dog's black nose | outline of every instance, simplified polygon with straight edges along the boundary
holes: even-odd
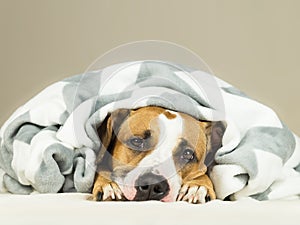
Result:
[[[134,199],[132,199],[136,201],[155,200],[160,200],[168,194],[170,189],[167,180],[162,176],[151,173],[147,173],[142,175],[137,179],[135,186],[137,192]]]

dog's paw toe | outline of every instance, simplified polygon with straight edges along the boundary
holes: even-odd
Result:
[[[101,192],[99,191],[96,195],[94,199],[94,200],[98,201],[102,201],[103,197],[103,192]]]
[[[112,182],[101,186],[94,187],[93,194],[93,200],[98,201],[106,201],[121,200],[122,198],[122,193],[120,189],[117,184],[116,184]]]
[[[103,188],[103,200],[111,199],[112,200],[121,200],[122,198],[121,190],[120,190],[118,186],[113,183],[112,183],[105,185]]]
[[[97,187],[94,186],[92,194],[92,200],[97,201],[102,201],[103,199],[103,191],[101,186],[97,186]]]
[[[198,204],[201,203],[199,204],[207,203],[205,202],[212,200],[210,199],[214,199],[214,196],[210,196],[209,191],[205,186],[193,186],[183,185],[181,189],[177,198],[177,201],[186,201],[190,203]]]

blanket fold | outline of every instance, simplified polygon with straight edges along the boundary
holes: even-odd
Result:
[[[242,92],[231,85],[212,75],[201,71],[172,63],[152,60],[129,62],[113,65],[98,71],[92,71],[65,79],[49,86],[18,109],[11,116],[3,125],[0,132],[0,190],[14,193],[27,194],[34,192],[46,193],[67,192],[73,191],[80,192],[90,192],[92,187],[96,170],[95,160],[101,144],[97,133],[97,129],[108,115],[115,110],[121,108],[134,109],[145,106],[158,106],[189,114],[199,120],[222,121],[227,125],[222,142],[222,147],[216,152],[212,166],[209,171],[218,198],[234,200],[249,197],[261,200],[300,197],[300,157],[299,138],[288,129],[271,109],[264,105],[251,99]]]

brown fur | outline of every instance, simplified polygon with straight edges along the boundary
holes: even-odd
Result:
[[[145,107],[137,110],[119,110],[113,113],[107,120],[105,125],[99,128],[99,132],[100,138],[104,146],[100,151],[98,158],[98,174],[95,180],[93,195],[93,200],[99,200],[99,192],[101,196],[104,187],[110,185],[116,190],[116,193],[121,192],[117,185],[111,179],[111,171],[120,168],[120,170],[128,169],[128,172],[135,167],[144,157],[152,152],[158,142],[159,132],[159,127],[156,118],[163,113],[168,119],[174,119],[176,115],[159,107]],[[209,137],[212,131],[211,123],[198,121],[187,114],[179,113],[184,121],[184,127],[182,139],[188,140],[190,147],[194,149],[197,158],[197,162],[186,165],[181,168],[176,168],[179,174],[182,178],[182,186],[194,187],[195,186],[203,186],[207,188],[209,197],[212,199],[216,198],[212,183],[206,173],[207,169],[204,162],[207,151],[207,147],[210,142]],[[143,136],[147,130],[151,130],[151,137],[149,147],[147,151],[137,154],[126,145],[126,140],[132,136]],[[104,155],[107,150],[113,157],[110,163],[104,162],[110,160]],[[118,135],[113,146],[111,144],[114,133]],[[111,200],[109,197],[107,200]]]

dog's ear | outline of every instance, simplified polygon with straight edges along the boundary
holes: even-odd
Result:
[[[214,157],[217,151],[221,146],[222,148],[222,139],[226,128],[224,122],[218,121],[217,122],[213,121],[214,122],[206,122],[207,126],[206,127],[207,149],[207,154],[205,159],[205,163],[207,166],[207,167],[211,165],[214,161]]]
[[[100,139],[101,144],[100,149],[98,153],[96,162],[97,164],[102,161],[103,158],[106,152],[110,152],[112,148],[117,134],[119,130],[119,128],[124,121],[129,115],[131,110],[127,109],[119,109],[117,110],[116,110],[106,117],[97,130],[98,135]]]

